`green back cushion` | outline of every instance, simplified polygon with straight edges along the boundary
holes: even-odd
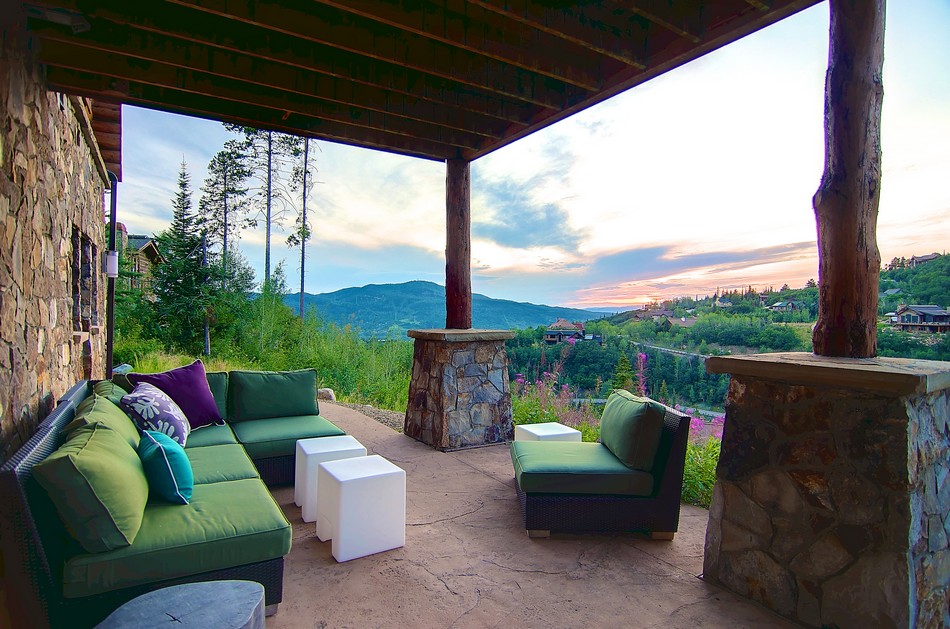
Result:
[[[133,448],[137,447],[140,439],[140,431],[124,411],[120,408],[108,397],[93,393],[78,405],[75,417],[63,430],[67,435],[78,428],[99,422],[109,427],[123,437]],[[95,390],[107,380],[97,384]]]
[[[221,418],[227,418],[227,402],[228,372],[206,372],[206,377],[216,406]]]
[[[645,471],[652,471],[662,432],[666,407],[648,398],[641,398],[623,390],[617,390],[608,399],[601,420],[601,442],[622,462],[630,468]]]
[[[177,504],[188,504],[193,492],[194,477],[191,463],[183,448],[169,436],[161,432],[145,430],[138,447],[138,454],[142,463],[149,487],[149,491],[165,501]]]
[[[113,383],[128,393],[132,392],[135,386],[131,382],[126,374],[114,374],[112,380]]]
[[[109,399],[114,404],[118,406],[121,399],[127,392],[126,390],[109,380],[103,380],[95,383],[93,387],[93,391],[96,395],[100,395]]]
[[[148,497],[148,486],[141,462],[136,452],[119,433],[100,422],[74,429],[59,449],[33,468],[34,475],[41,486],[47,491],[65,526],[87,552],[98,552],[116,549],[130,545],[139,531]]]
[[[317,375],[314,368],[296,371],[284,372],[230,371],[228,381],[228,417],[231,423],[266,418],[319,414],[317,399]]]

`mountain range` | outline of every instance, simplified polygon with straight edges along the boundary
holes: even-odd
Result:
[[[318,294],[304,293],[305,309],[314,308],[321,320],[342,326],[347,324],[359,329],[362,336],[381,338],[391,337],[404,338],[406,330],[445,327],[445,287],[426,281],[412,281],[397,284],[373,284]],[[492,298],[479,294],[473,294],[473,327],[481,329],[519,329],[549,325],[559,318],[580,321],[603,317],[603,313],[579,309],[542,305]],[[285,295],[285,303],[296,311],[299,306],[299,292]]]

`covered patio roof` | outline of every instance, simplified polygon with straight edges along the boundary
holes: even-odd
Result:
[[[51,89],[113,103],[124,103],[285,132],[428,159],[470,161],[812,5],[819,0],[698,0],[689,2],[589,0],[570,4],[548,0],[403,0],[391,3],[362,0],[291,0],[251,2],[220,0],[174,0],[166,2],[129,2],[122,0],[41,0],[22,3]],[[105,158],[115,168],[118,155]]]

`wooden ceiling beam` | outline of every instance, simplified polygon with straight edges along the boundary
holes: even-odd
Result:
[[[600,20],[582,19],[569,7],[554,4],[550,5],[524,0],[468,0],[468,4],[475,5],[511,20],[534,28],[611,58],[628,66],[641,70],[645,69],[647,63],[642,46],[634,43],[645,39],[647,26],[630,21],[622,26],[609,25]]]
[[[135,105],[180,114],[310,137],[410,156],[440,161],[458,156],[460,152],[457,147],[315,118],[272,108],[235,102],[205,95],[193,94],[173,89],[113,79],[97,74],[85,73],[53,66],[47,69],[47,78],[50,89],[101,100]]]
[[[591,53],[591,49],[579,45],[556,58],[552,58],[549,51],[563,45],[563,38],[558,38],[543,30],[526,28],[524,24],[509,19],[462,0],[442,0],[438,3],[422,0],[402,0],[395,2],[380,2],[376,0],[316,0],[322,4],[458,48],[567,83],[589,91],[602,89],[605,73],[602,56]]]
[[[483,137],[472,133],[423,123],[418,121],[325,101],[309,96],[271,90],[205,72],[187,70],[166,64],[113,55],[105,52],[50,40],[45,42],[41,55],[42,61],[48,66],[86,73],[94,73],[120,81],[176,90],[198,95],[206,95],[248,105],[258,105],[337,123],[367,128],[382,132],[418,138],[464,149],[475,149],[483,143]]]
[[[578,102],[590,95],[589,91],[506,64],[360,17],[308,1],[305,10],[290,0],[252,4],[223,0],[167,0],[176,4],[313,42],[323,44],[371,59],[400,65],[445,79],[452,80],[502,96],[556,111],[573,102]]]
[[[686,39],[695,44],[699,44],[702,40],[704,18],[703,13],[710,10],[707,6],[697,11],[694,3],[673,3],[668,0],[639,0],[635,3],[615,2],[616,7],[622,7],[640,16],[678,36]],[[687,5],[690,10],[686,12],[675,12],[676,8],[681,8]]]
[[[348,81],[449,107],[469,111],[477,115],[493,117],[523,127],[530,123],[536,110],[528,103],[512,100],[450,80],[436,77],[393,63],[373,62],[354,54],[239,22],[230,22],[227,29],[221,29],[220,19],[185,8],[170,6],[157,8],[151,3],[136,4],[133,11],[125,0],[100,0],[90,8],[81,0],[42,0],[43,4],[73,11],[90,10],[84,14],[92,24],[109,23],[173,39],[186,55],[197,46],[204,46],[283,64]],[[75,37],[96,39],[95,27]]]
[[[403,117],[417,122],[497,139],[510,129],[510,123],[462,109],[440,106],[431,102],[325,75],[304,71],[298,68],[245,55],[197,45],[187,50],[180,40],[131,29],[120,29],[101,21],[95,23],[96,38],[76,37],[60,26],[38,24],[31,29],[46,45],[76,45],[108,53],[114,57],[125,57],[167,64],[192,71],[205,72],[271,89],[329,101],[346,108],[357,102],[366,109],[382,114]]]
[[[747,4],[761,11],[767,11],[770,9],[769,2],[764,2],[760,0],[745,0]]]

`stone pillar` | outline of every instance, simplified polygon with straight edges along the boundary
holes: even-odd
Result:
[[[731,374],[722,447],[706,536],[704,576],[808,626],[871,627],[950,627],[950,414],[950,363],[901,359],[851,359],[787,353],[713,358],[706,362],[708,372]]]
[[[443,451],[493,444],[513,440],[513,429],[507,358],[504,341],[514,336],[514,332],[502,330],[475,330],[435,329],[431,330],[411,330],[406,334],[415,339],[413,366],[404,430],[405,434]]]

